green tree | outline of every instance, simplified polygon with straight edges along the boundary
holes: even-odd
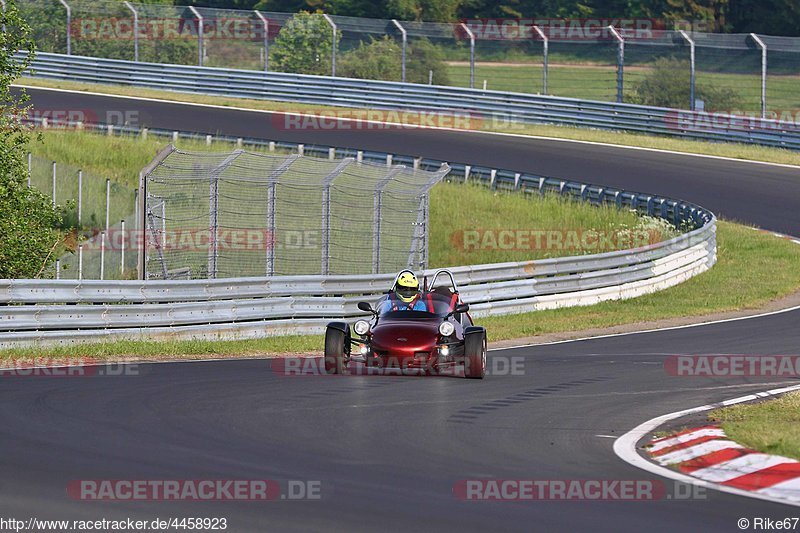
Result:
[[[302,12],[293,16],[280,31],[270,49],[270,64],[276,71],[305,74],[322,75],[331,74],[331,57],[333,41],[331,28],[325,19],[319,14],[313,14],[306,12]],[[341,34],[337,32],[337,44]]]
[[[34,277],[38,275],[47,263],[54,261],[53,248],[61,242],[61,233],[55,228],[60,222],[60,215],[43,194],[27,187],[26,148],[31,139],[31,132],[20,120],[29,111],[28,98],[24,93],[12,93],[9,86],[29,67],[34,55],[34,44],[30,37],[30,29],[21,16],[14,0],[6,0],[6,9],[0,16],[0,22],[6,29],[0,36],[0,214],[0,278]],[[15,59],[13,51],[20,50]]]

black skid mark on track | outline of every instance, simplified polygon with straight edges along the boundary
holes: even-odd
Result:
[[[507,396],[507,397],[489,401],[479,405],[472,406],[462,409],[451,415],[447,420],[448,423],[462,423],[471,424],[482,415],[490,413],[495,410],[505,407],[512,406],[565,390],[584,385],[611,380],[611,377],[596,377],[572,381],[529,390]]]

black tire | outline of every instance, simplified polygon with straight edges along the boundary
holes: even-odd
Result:
[[[334,328],[326,328],[324,359],[325,370],[327,374],[343,374],[346,366],[346,354],[345,345],[348,340],[345,332]]]
[[[487,345],[485,332],[473,333],[465,337],[464,360],[464,370],[466,378],[475,379],[483,379],[485,375]]]

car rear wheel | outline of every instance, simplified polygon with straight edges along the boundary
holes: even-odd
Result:
[[[325,370],[327,374],[343,374],[346,366],[346,355],[345,346],[348,341],[347,336],[342,330],[330,328],[326,328],[324,359]]]
[[[466,335],[464,354],[464,369],[466,378],[479,379],[483,379],[485,375],[487,345],[485,333],[477,334]]]

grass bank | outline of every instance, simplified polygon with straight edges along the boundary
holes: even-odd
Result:
[[[761,452],[789,457],[800,460],[800,392],[792,392],[775,399],[757,403],[736,405],[712,411],[708,416],[711,420],[720,422],[726,434],[738,443]]]

